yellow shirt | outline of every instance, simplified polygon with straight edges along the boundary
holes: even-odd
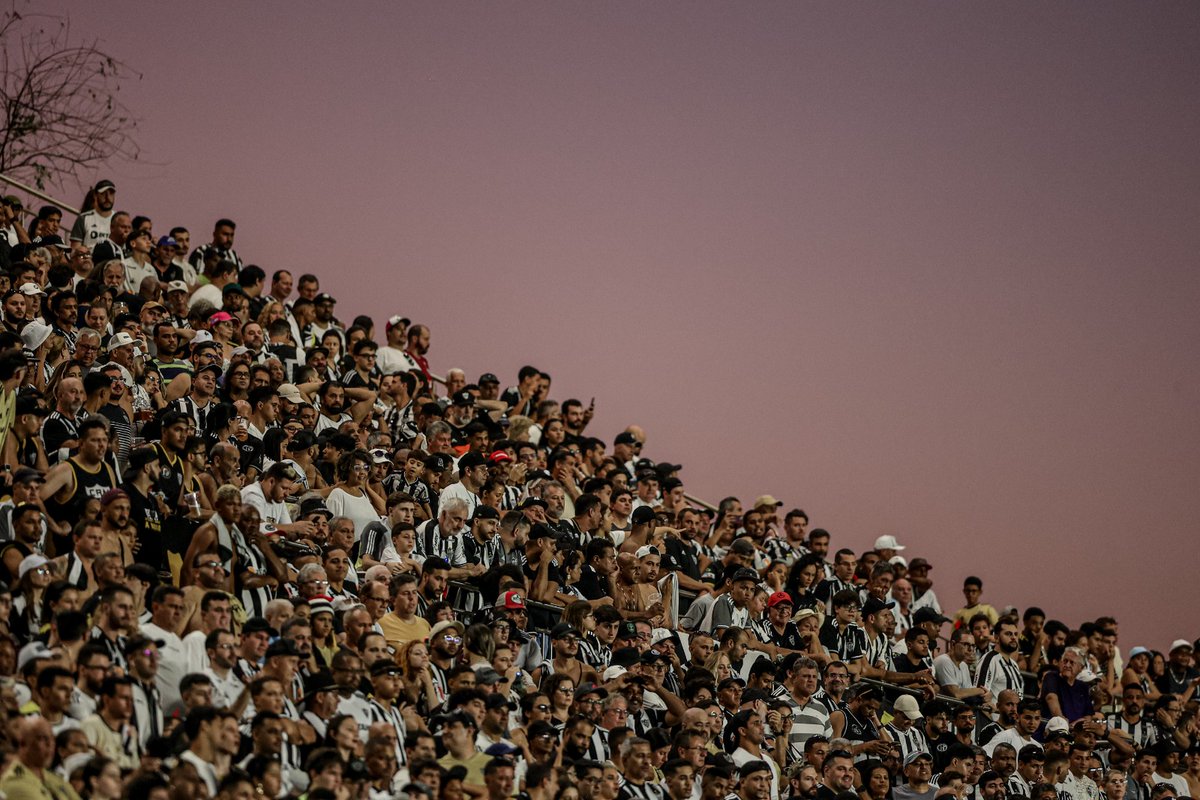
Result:
[[[43,770],[41,778],[19,761],[15,761],[0,777],[0,791],[7,800],[79,800],[79,796],[68,783],[50,769]]]
[[[484,778],[484,769],[493,757],[481,752],[476,752],[469,758],[465,760],[458,760],[448,753],[437,761],[441,766],[448,770],[456,766],[462,766],[468,771],[463,783],[481,786],[485,785]]]
[[[408,621],[404,621],[393,612],[389,612],[379,620],[380,627],[388,645],[397,650],[406,642],[416,640],[425,640],[431,632],[431,626],[423,617],[415,616]]]

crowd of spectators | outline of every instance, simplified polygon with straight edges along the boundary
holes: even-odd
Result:
[[[8,798],[410,798],[414,800],[921,800],[952,795],[956,800],[1157,800],[1200,796],[1200,743],[1192,640],[1123,652],[1114,616],[1068,624],[1035,607],[988,604],[979,577],[935,592],[931,560],[910,555],[894,533],[866,542],[844,541],[769,495],[705,505],[686,494],[682,465],[646,458],[647,433],[634,424],[606,439],[593,432],[594,401],[554,400],[550,373],[529,365],[510,378],[430,367],[432,327],[403,317],[342,316],[317,276],[247,264],[234,248],[236,223],[218,219],[208,242],[119,209],[115,184],[100,180],[73,222],[52,205],[31,213],[12,195],[0,201],[0,580],[0,794]]]

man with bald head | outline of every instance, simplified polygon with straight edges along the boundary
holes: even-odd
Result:
[[[78,446],[79,438],[77,427],[80,420],[78,416],[87,396],[80,378],[65,378],[60,383],[56,391],[56,408],[46,419],[42,427],[42,436],[48,461],[53,465],[66,458],[70,450]]]
[[[58,800],[79,800],[79,796],[69,784],[50,768],[55,754],[55,740],[50,723],[39,716],[28,716],[20,719],[16,724],[18,747],[15,758],[0,778],[0,793],[12,800],[49,797]]]

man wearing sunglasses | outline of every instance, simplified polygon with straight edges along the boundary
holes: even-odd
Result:
[[[462,645],[465,628],[462,622],[443,620],[432,628],[427,639],[433,683],[444,697],[448,694],[448,674],[453,668]]]

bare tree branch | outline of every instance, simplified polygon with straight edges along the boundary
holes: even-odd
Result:
[[[100,50],[97,40],[73,41],[68,19],[40,14],[23,15],[14,8],[0,16],[0,111],[4,130],[0,133],[0,172],[34,183],[40,189],[49,184],[62,185],[66,179],[79,180],[84,172],[115,158],[135,160],[140,151],[135,138],[139,122],[117,96],[124,82],[142,77],[123,62]]]

